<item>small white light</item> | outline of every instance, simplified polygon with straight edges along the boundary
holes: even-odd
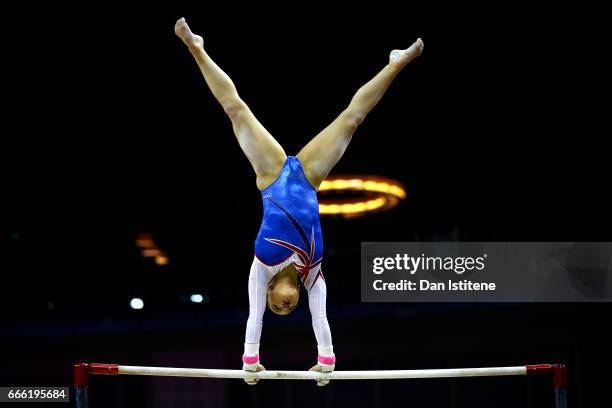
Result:
[[[203,299],[203,295],[199,294],[192,294],[190,297],[191,302],[194,303],[202,303],[204,298]]]
[[[138,298],[134,298],[130,300],[130,305],[132,309],[139,310],[143,308],[144,307],[144,303],[142,299]]]

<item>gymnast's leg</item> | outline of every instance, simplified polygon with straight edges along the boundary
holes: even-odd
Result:
[[[348,145],[354,132],[368,114],[380,100],[395,77],[408,63],[421,54],[423,47],[423,42],[419,38],[411,47],[405,50],[393,50],[390,55],[390,62],[376,76],[358,90],[347,107],[334,121],[307,144],[297,155],[302,164],[305,174],[312,185],[317,189],[328,174],[342,156]]]
[[[232,123],[234,132],[243,151],[250,162],[256,174],[258,188],[263,189],[272,183],[279,173],[286,159],[286,154],[280,145],[261,124],[238,94],[235,85],[227,74],[221,70],[205,51],[203,45],[203,38],[192,33],[184,19],[176,21],[175,33],[184,42],[195,59],[203,75],[206,82],[214,96],[222,106]]]

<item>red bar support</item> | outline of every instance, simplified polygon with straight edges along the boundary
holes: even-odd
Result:
[[[568,382],[567,377],[567,370],[564,364],[543,364],[539,365],[527,365],[527,375],[538,375],[545,374],[552,375],[555,388],[567,387]]]
[[[74,375],[75,397],[75,408],[88,408],[89,377],[90,373],[90,364],[84,363],[76,363],[74,366]]]
[[[565,365],[563,364],[558,364],[560,365],[555,365],[553,371],[553,379],[555,388],[566,388],[568,384],[567,374],[567,370]]]
[[[89,384],[90,365],[86,363],[78,363],[74,365],[74,385],[77,387],[87,387]]]
[[[74,366],[74,385],[77,387],[85,387],[89,385],[89,375],[118,375],[118,364],[80,363],[76,363]]]
[[[546,364],[540,365],[527,365],[527,375],[547,374],[552,376],[555,392],[555,400],[557,408],[567,408],[567,386],[568,382],[567,375],[567,370],[565,364],[556,364],[554,365]]]

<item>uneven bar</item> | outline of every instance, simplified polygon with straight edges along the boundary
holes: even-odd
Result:
[[[336,371],[329,373],[323,373],[307,371],[276,371],[272,370],[257,372],[251,372],[240,370],[157,367],[91,364],[91,374],[116,375],[133,375],[156,376],[218,378],[235,379],[254,378],[264,380],[316,380],[320,379],[337,380],[365,380],[394,379],[439,378],[473,377],[492,376],[512,376],[527,375],[529,371],[529,366],[470,368],[446,369],[402,370],[360,371]]]
[[[564,364],[543,364],[520,366],[472,368],[397,370],[353,371],[336,371],[328,373],[323,373],[308,371],[272,371],[250,372],[242,370],[184,368],[135,366],[129,366],[114,364],[86,363],[76,363],[74,367],[76,399],[76,408],[87,408],[88,399],[89,375],[128,375],[211,378],[277,380],[368,380],[471,377],[548,375],[552,377],[555,390],[556,408],[567,408],[567,372]]]

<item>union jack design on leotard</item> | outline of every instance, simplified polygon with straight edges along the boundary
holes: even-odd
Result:
[[[288,242],[271,238],[264,238],[265,240],[289,249],[295,253],[299,259],[294,264],[298,272],[300,278],[302,282],[306,282],[310,271],[314,269],[321,264],[322,257],[315,261],[313,259],[315,252],[314,227],[312,230],[310,252],[308,253],[300,248]],[[311,288],[318,278],[323,276],[320,267],[311,285]]]

